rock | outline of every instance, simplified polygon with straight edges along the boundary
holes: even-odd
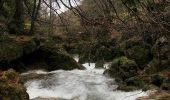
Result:
[[[136,77],[132,77],[130,78],[125,80],[127,86],[132,86],[143,87],[144,85],[144,83],[139,77],[135,76]]]
[[[122,90],[128,92],[138,90],[139,88],[135,86],[120,85],[120,83],[117,89],[120,90]]]
[[[12,62],[10,61],[15,60],[23,56],[23,49],[22,45],[16,44],[18,43],[10,42],[0,42],[0,61],[1,63],[6,62]]]
[[[0,77],[0,100],[29,100],[29,96],[26,91],[26,89],[22,83],[21,83],[19,74],[17,73],[12,69],[11,69],[7,71],[1,71],[0,74],[1,74]]]
[[[65,50],[61,48],[56,46],[45,45],[43,46],[42,46],[37,50],[30,55],[24,59],[24,63],[29,62],[30,65],[32,63],[34,67],[34,64],[38,62],[41,63],[43,63],[44,66],[42,66],[38,67],[44,69],[51,71],[52,70],[57,70],[61,69],[65,70],[80,69],[85,69],[82,65],[76,62]],[[37,69],[39,68],[33,68],[36,69]]]
[[[110,76],[115,78],[119,78],[124,80],[134,76],[137,75],[137,67],[138,69],[136,62],[127,58],[128,57],[120,57],[115,59],[114,59],[109,67],[104,73],[104,74],[108,74]]]
[[[166,92],[159,91],[155,91],[155,92],[149,94],[149,96],[141,97],[140,97],[135,100],[170,100],[170,94]]]
[[[3,38],[0,38],[0,69],[8,69],[8,67],[13,66],[13,68],[19,71],[21,70],[25,70],[26,69],[24,65],[21,61],[21,60],[23,57],[28,55],[33,52],[37,49],[38,49],[38,45],[34,42],[35,41],[30,38],[32,37],[18,36],[7,36]]]
[[[132,77],[125,80],[121,82],[121,80],[119,81],[115,80],[118,82],[118,86],[119,85],[117,89],[125,91],[132,91],[140,89],[144,87],[144,83],[139,77],[135,76],[136,77]]]

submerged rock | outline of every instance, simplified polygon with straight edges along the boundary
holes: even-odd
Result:
[[[17,73],[12,69],[11,69],[7,71],[0,71],[0,100],[29,100],[29,96],[26,91],[26,89],[23,85],[20,80],[19,74]]]

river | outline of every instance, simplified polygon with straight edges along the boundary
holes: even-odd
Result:
[[[30,97],[30,99],[39,100],[134,100],[139,97],[148,95],[148,93],[146,92],[142,92],[141,90],[129,92],[125,92],[117,90],[117,85],[113,78],[109,78],[103,75],[104,69],[96,69],[94,68],[95,64],[93,63],[89,64],[87,63],[83,65],[86,67],[86,70],[74,70],[70,71],[58,70],[50,72],[46,72],[41,70],[31,71],[21,74],[23,75],[40,74],[45,76],[39,79],[35,79],[27,81],[25,84],[28,93]],[[33,99],[38,97],[45,98],[50,98],[48,99]],[[77,60],[77,58],[74,59]],[[61,99],[56,99],[59,98]]]

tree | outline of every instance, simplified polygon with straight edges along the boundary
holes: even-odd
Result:
[[[15,0],[15,5],[14,3],[15,7],[15,12],[13,17],[12,18],[12,19],[8,25],[9,32],[12,34],[23,34],[24,28],[24,11],[23,0]]]

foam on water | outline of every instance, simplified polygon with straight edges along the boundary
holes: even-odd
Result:
[[[70,100],[134,100],[138,97],[142,96],[146,96],[148,94],[145,92],[138,91],[128,92],[118,91],[116,90],[117,86],[113,79],[103,76],[104,69],[94,69],[95,65],[94,63],[90,63],[90,67],[88,63],[84,63],[86,64],[82,64],[88,69],[86,70],[74,70],[70,71],[58,70],[50,72],[38,71],[31,71],[27,73],[28,75],[32,73],[41,74],[47,74],[47,76],[38,80],[31,80],[24,84],[27,88],[27,91],[31,99],[38,97],[50,98],[50,97],[67,99]],[[53,73],[52,77],[51,75],[48,76],[49,73]]]

